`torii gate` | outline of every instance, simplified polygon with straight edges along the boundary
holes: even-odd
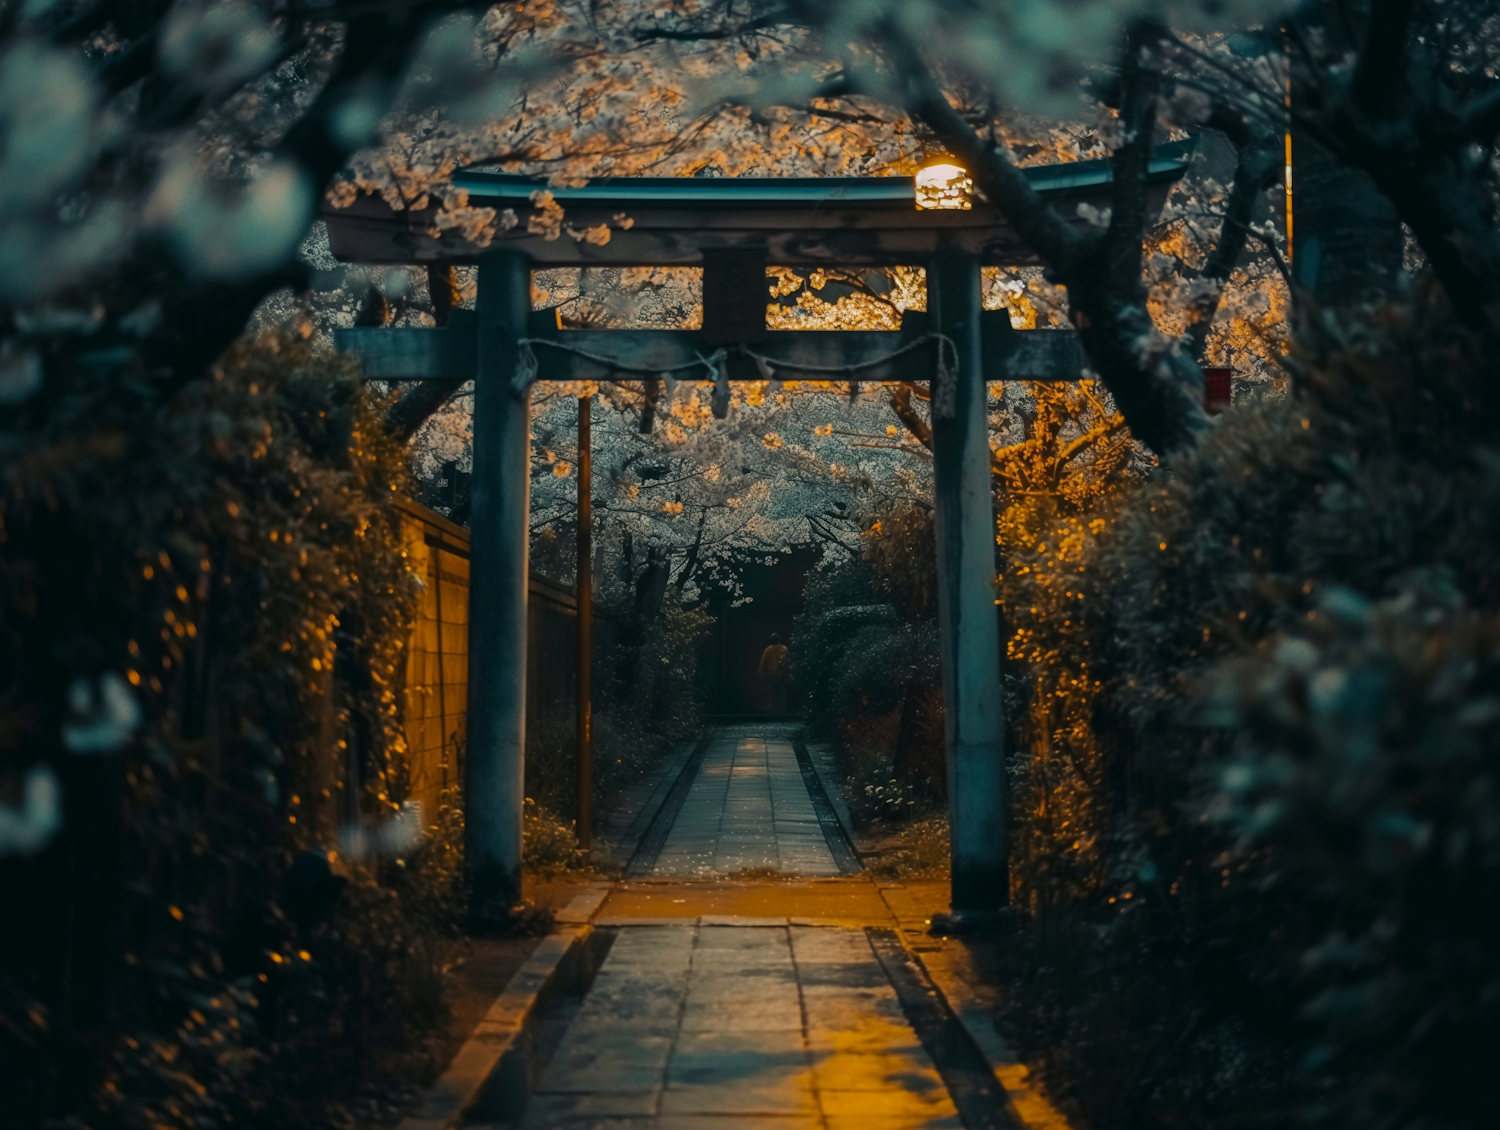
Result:
[[[1006,904],[1008,889],[1000,629],[995,586],[995,531],[989,465],[986,382],[1079,379],[1084,360],[1075,334],[1061,330],[1013,331],[1006,311],[982,311],[980,267],[1035,263],[1035,257],[995,208],[977,199],[968,210],[918,210],[913,178],[613,178],[551,191],[572,230],[552,238],[529,229],[542,179],[466,170],[453,179],[474,204],[514,210],[523,221],[483,248],[433,225],[433,211],[397,212],[370,195],[344,209],[324,208],[333,252],[340,260],[373,264],[478,263],[477,310],[453,311],[446,329],[343,329],[337,347],[360,354],[368,378],[474,380],[466,853],[475,904],[519,897],[521,875],[530,468],[529,383],[618,377],[612,358],[632,372],[699,369],[725,392],[724,381],[786,378],[934,379],[932,420],[939,607],[952,850],[951,906],[956,918],[982,918]],[[531,310],[531,270],[566,266],[702,266],[703,330],[635,331],[559,330],[555,317]],[[904,314],[900,331],[767,331],[765,266],[838,267],[918,265],[927,267],[928,312]],[[1056,203],[1107,205],[1111,168],[1106,160],[1025,169],[1034,187]],[[1148,173],[1154,212],[1189,162],[1190,145],[1159,146]],[[607,243],[582,237],[607,226]]]

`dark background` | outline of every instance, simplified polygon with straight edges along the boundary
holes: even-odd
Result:
[[[698,678],[705,714],[716,717],[763,717],[769,714],[769,682],[758,674],[760,658],[773,632],[780,635],[783,645],[789,642],[794,616],[802,610],[807,574],[821,556],[821,549],[808,547],[777,555],[775,565],[764,565],[764,557],[742,563],[736,570],[748,602],[732,608],[732,597],[725,588],[712,589],[707,608],[716,619],[712,627],[705,631],[700,644]],[[788,711],[797,714],[800,703],[795,680],[788,689]]]

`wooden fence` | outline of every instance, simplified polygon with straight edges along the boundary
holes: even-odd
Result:
[[[408,799],[419,801],[427,819],[436,813],[442,790],[458,785],[468,694],[469,531],[416,502],[404,501],[404,543],[411,567],[425,580],[407,659],[405,722],[410,761]],[[527,662],[527,718],[572,717],[575,707],[577,605],[573,590],[533,575],[529,583]],[[602,668],[618,637],[614,619],[594,610],[594,662],[596,694]]]

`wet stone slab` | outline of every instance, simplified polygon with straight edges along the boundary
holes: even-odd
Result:
[[[940,1077],[908,1023],[863,930],[823,926],[623,926],[592,988],[561,1040],[520,1123],[523,1130],[635,1127],[652,1130],[756,1130],[957,1128],[961,1123]]]

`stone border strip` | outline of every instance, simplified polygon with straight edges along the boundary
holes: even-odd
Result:
[[[554,915],[554,924],[564,926],[589,924],[598,912],[614,887],[614,883],[609,881],[596,881],[589,884],[572,898],[569,903]]]
[[[951,963],[941,951],[917,955],[935,987],[948,1004],[949,1008],[988,1062],[997,1080],[1009,1099],[1018,1123],[1029,1130],[1073,1130],[1066,1117],[1054,1107],[1033,1081],[1028,1067],[1020,1061],[995,1026],[991,1014],[971,988],[952,968]]]
[[[907,947],[898,931],[874,927],[865,929],[871,948],[895,991],[903,1013],[934,1064],[967,1130],[1015,1130],[1022,1125],[1016,1117],[1005,1091],[980,1049],[964,1036],[966,1032],[928,976],[927,971]]]
[[[836,771],[831,762],[833,754],[824,743],[811,743],[806,746],[810,762],[826,795],[836,814],[846,836],[854,849],[856,857],[866,853],[868,849],[866,838],[856,831],[849,809],[836,777]]]
[[[995,1025],[990,1010],[964,977],[956,969],[943,944],[928,933],[928,922],[903,886],[893,884],[880,886],[878,891],[898,923],[897,936],[914,962],[922,969],[940,1001],[987,1064],[1008,1103],[1011,1124],[1024,1130],[1074,1130],[1066,1117],[1051,1104],[1032,1079],[1028,1067],[1016,1055]]]
[[[653,774],[654,779],[644,801],[632,815],[630,821],[617,842],[609,845],[608,851],[602,853],[606,864],[619,867],[622,871],[627,867],[675,781],[696,748],[696,741],[687,741],[673,752]]]
[[[596,930],[586,923],[550,934],[516,972],[439,1079],[422,1096],[417,1110],[400,1121],[397,1130],[451,1130],[468,1121],[508,1121],[523,1109],[538,1079],[537,1019],[545,1006],[559,995],[587,988],[605,957],[614,935]],[[570,909],[591,892],[584,892],[570,903]]]
[[[810,756],[805,742],[799,737],[792,744],[807,791],[831,854],[841,874],[858,874],[863,870],[843,823]]]
[[[625,878],[642,878],[651,874],[696,776],[707,749],[714,736],[713,730],[706,730],[682,766],[639,841],[624,871]]]

